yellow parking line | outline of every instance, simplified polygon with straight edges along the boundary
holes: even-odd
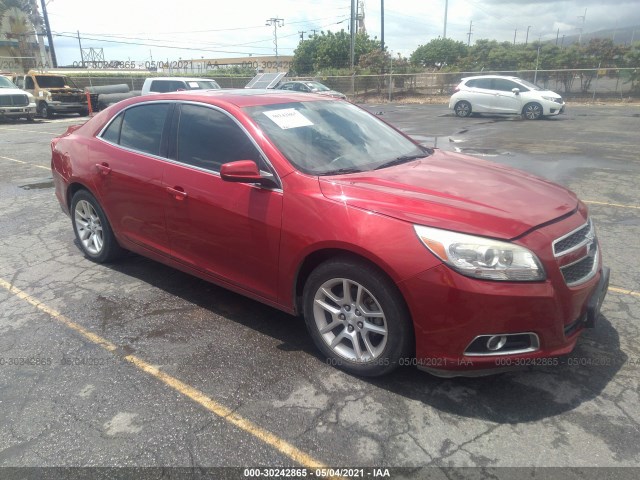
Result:
[[[33,167],[44,169],[50,171],[50,167],[48,167],[37,165],[24,161],[11,158],[10,157],[0,156],[0,160],[1,159],[18,163],[26,165]]]
[[[45,134],[51,136],[56,136],[61,135],[61,132],[55,132],[39,131],[29,130],[17,128],[4,127],[0,127],[0,131],[15,131],[40,134]]]
[[[283,439],[250,421],[209,397],[195,388],[160,370],[156,367],[133,355],[127,355],[123,358],[134,365],[140,370],[152,376],[171,388],[192,400],[229,423],[243,430],[291,459],[300,465],[309,468],[328,468],[323,464],[314,458]],[[48,306],[0,277],[0,286],[19,298],[34,306],[48,315],[81,335],[86,339],[110,352],[115,352],[119,348],[114,344],[74,322],[56,310]]]
[[[609,206],[625,208],[636,209],[640,209],[640,206],[628,205],[614,203],[610,203],[597,201],[584,200],[584,203],[591,204]]]
[[[608,290],[612,292],[630,295],[640,297],[640,292],[638,292],[634,291],[610,286]]]

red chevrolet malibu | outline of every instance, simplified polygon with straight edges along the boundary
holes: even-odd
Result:
[[[422,147],[383,121],[348,102],[306,94],[253,90],[231,91],[219,90],[169,93],[126,100],[103,111],[80,127],[73,127],[52,142],[52,166],[57,198],[70,219],[84,255],[97,262],[113,261],[126,248],[292,314],[301,314],[317,347],[333,365],[359,375],[381,375],[402,364],[413,364],[434,374],[448,376],[489,373],[505,367],[542,364],[573,349],[581,330],[594,325],[608,286],[609,270],[602,266],[600,248],[586,207],[567,189],[522,172],[463,155]]]

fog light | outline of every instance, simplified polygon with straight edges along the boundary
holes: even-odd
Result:
[[[507,341],[507,337],[504,335],[495,335],[488,338],[486,345],[487,349],[491,351],[496,351],[501,349],[505,345]]]

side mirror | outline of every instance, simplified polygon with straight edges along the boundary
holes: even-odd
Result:
[[[519,95],[520,93],[520,89],[518,88],[514,88],[511,90],[515,95]]]
[[[277,187],[279,186],[273,175],[269,174],[261,174],[256,163],[252,160],[239,160],[221,165],[220,172],[222,180],[230,182],[249,183],[256,183],[266,187]]]

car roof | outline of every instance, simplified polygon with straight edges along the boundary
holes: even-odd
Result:
[[[150,77],[146,80],[164,80],[173,81],[177,80],[190,81],[214,81],[216,80],[210,78],[194,77]]]
[[[270,105],[298,102],[321,101],[335,101],[325,96],[321,95],[271,89],[204,89],[202,90],[194,90],[175,92],[160,93],[139,97],[135,97],[126,102],[129,104],[143,103],[151,101],[156,101],[160,98],[168,100],[188,100],[214,104],[221,106],[225,104],[233,105],[240,108],[253,106]]]
[[[495,75],[479,75],[477,76],[464,77],[460,80],[467,80],[485,78],[497,78],[515,80],[521,80],[520,78],[515,76]]]

